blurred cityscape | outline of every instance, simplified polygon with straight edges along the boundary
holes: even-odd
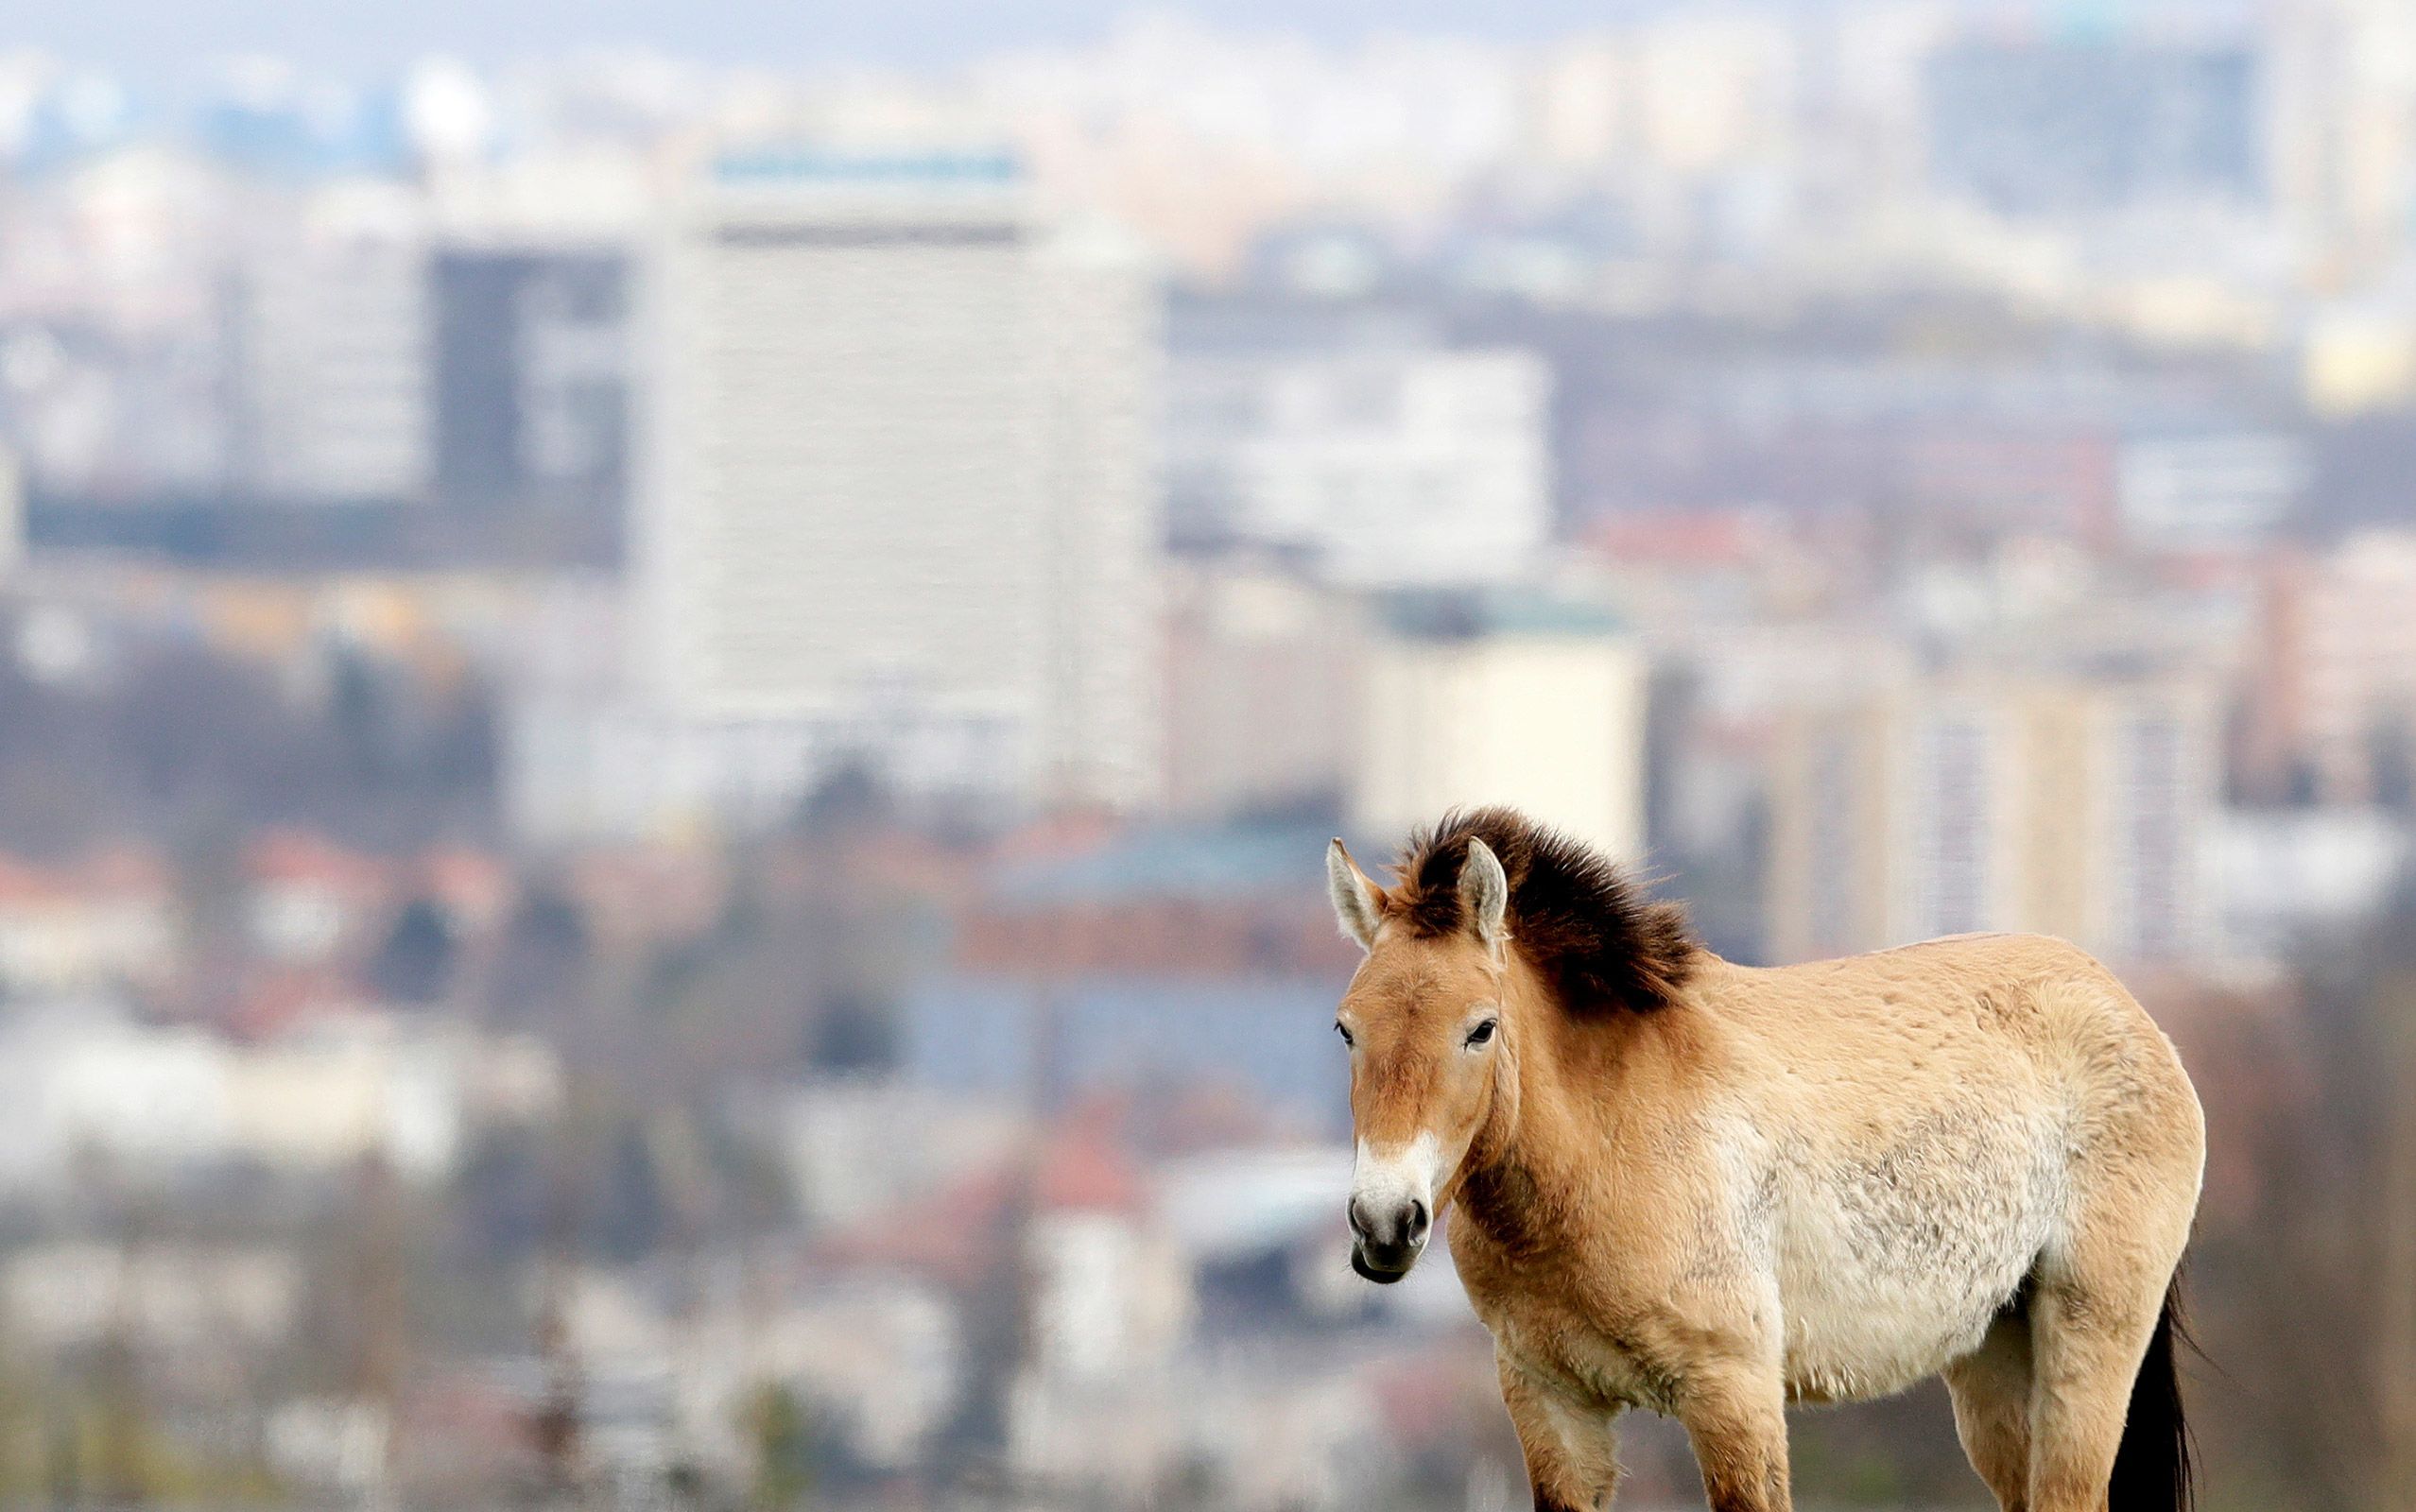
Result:
[[[1482,1338],[1444,1266],[1378,1295],[1345,1267],[1346,1074],[1329,1014],[1353,960],[1322,901],[1320,847],[1338,832],[1372,861],[1451,804],[1511,801],[1631,861],[1734,959],[1772,964],[1978,928],[2060,933],[2115,963],[2184,1048],[2215,1125],[2193,1287],[2209,1367],[2192,1382],[2214,1510],[2416,1508],[2416,9],[2400,0],[2278,0],[2228,7],[1838,2],[1611,8],[1591,29],[1520,43],[1401,32],[1328,40],[1159,13],[942,66],[783,68],[583,45],[510,67],[427,59],[353,77],[251,55],[122,79],[100,59],[0,52],[0,1504],[1496,1511],[1527,1495]],[[1811,1505],[1983,1506],[1938,1392],[1800,1420],[1796,1483]],[[1629,1505],[1700,1504],[1682,1436],[1650,1418],[1628,1430]]]

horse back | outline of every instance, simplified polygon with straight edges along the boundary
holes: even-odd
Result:
[[[2167,1041],[2112,971],[2076,945],[2044,935],[1994,934],[1952,936],[1865,954],[1773,969],[1727,968],[1704,975],[1701,999],[1727,1033],[1733,1058],[1723,1074],[1738,1085],[1763,1078],[1804,1089],[1815,1105],[1844,1100],[1868,1115],[1964,1099],[1977,1086],[2002,1096],[2085,1102],[2127,1089],[2126,1079],[2186,1083]],[[1776,1085],[1756,1090],[1798,1102]]]

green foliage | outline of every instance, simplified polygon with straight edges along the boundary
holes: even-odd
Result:
[[[784,1383],[767,1383],[749,1400],[742,1412],[741,1428],[754,1456],[754,1480],[749,1504],[760,1508],[793,1508],[803,1504],[815,1486],[817,1463],[815,1426],[810,1412],[799,1396]]]

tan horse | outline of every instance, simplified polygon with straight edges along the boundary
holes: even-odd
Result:
[[[1406,851],[1389,889],[1365,876],[1337,840],[1328,857],[1333,899],[1346,933],[1368,952],[1340,1004],[1337,1027],[1350,1048],[1356,1157],[1349,1212],[1358,1273],[1379,1282],[1405,1276],[1446,1211],[1458,1276],[1489,1331],[1539,1512],[1595,1512],[1614,1488],[1613,1418],[1631,1404],[1677,1417],[1688,1429],[1714,1512],[1769,1512],[1790,1505],[1785,1405],[1872,1398],[1942,1372],[1967,1455],[2007,1510],[2160,1512],[2189,1505],[2189,1464],[2174,1364],[2173,1280],[2192,1223],[2202,1170],[2202,1115],[2174,1050],[2113,974],[2074,946],[2036,936],[1965,936],[1775,971],[1737,967],[1696,946],[1674,906],[1646,902],[1603,858],[1504,809],[1451,817]]]

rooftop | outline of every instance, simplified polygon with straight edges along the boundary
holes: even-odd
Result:
[[[1198,899],[1260,897],[1322,889],[1324,850],[1331,828],[1253,827],[1228,829],[1147,828],[1114,835],[1102,844],[1055,853],[1020,857],[998,868],[988,880],[992,897],[1007,905],[1042,906],[1077,900],[1162,898]]]
[[[1605,607],[1529,591],[1504,589],[1415,590],[1388,594],[1378,601],[1377,610],[1389,630],[1408,640],[1468,641],[1493,636],[1609,636],[1626,628],[1620,617]]]
[[[1002,186],[1017,182],[1022,169],[1014,155],[1005,152],[854,152],[814,147],[780,147],[735,151],[719,156],[713,168],[716,180],[726,184],[811,182],[837,184],[961,185]]]

